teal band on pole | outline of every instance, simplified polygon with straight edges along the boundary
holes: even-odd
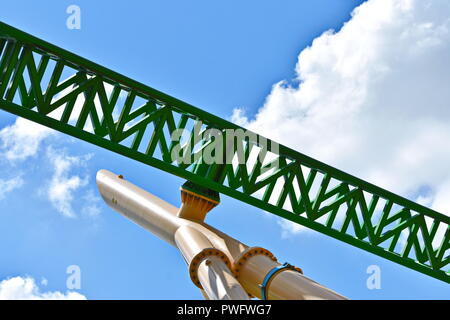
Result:
[[[285,263],[279,266],[275,267],[268,272],[265,277],[262,284],[260,285],[261,291],[261,299],[264,300],[268,300],[268,287],[272,279],[279,273],[285,270],[292,270],[301,273],[297,268],[286,262]]]

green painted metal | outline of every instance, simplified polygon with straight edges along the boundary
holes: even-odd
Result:
[[[194,183],[242,201],[425,274],[450,283],[450,217],[442,214],[348,174],[282,145],[277,149],[273,141],[263,145],[260,135],[256,141],[243,137],[236,137],[237,144],[231,150],[236,158],[239,150],[244,150],[243,162],[236,164],[208,164],[200,155],[202,150],[212,143],[212,138],[203,135],[206,129],[213,128],[223,133],[228,129],[243,129],[234,124],[46,42],[0,22],[0,108],[4,110],[186,179]],[[186,148],[180,150],[196,161],[190,165],[172,161],[171,153],[180,143],[171,140],[171,134],[180,128],[188,131],[190,140],[200,139],[193,151]],[[254,153],[260,157],[252,160]]]

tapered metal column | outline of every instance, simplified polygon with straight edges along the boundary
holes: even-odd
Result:
[[[172,205],[132,184],[121,177],[105,170],[100,170],[97,174],[97,184],[101,195],[109,206],[170,244],[180,249],[183,256],[189,266],[190,277],[196,285],[203,289],[210,299],[242,299],[247,298],[243,291],[261,299],[261,286],[269,272],[280,265],[269,251],[261,248],[251,248],[235,239],[201,221],[182,218],[178,216],[179,209]],[[346,299],[346,298],[304,276],[295,270],[283,270],[274,275],[266,285],[266,294],[268,299]]]
[[[282,268],[282,264],[278,263],[271,253],[263,248],[253,247],[245,250],[235,263],[235,274],[238,280],[247,291],[252,295],[261,298],[261,285],[266,284],[265,291],[267,300],[337,300],[346,299],[345,297],[327,288],[303,275],[301,270],[297,268]],[[274,273],[272,277],[265,278],[273,271],[279,269],[279,271]],[[267,279],[267,284],[263,281]]]
[[[205,235],[191,226],[182,226],[175,232],[175,241],[189,267],[189,271],[192,281],[200,288],[204,290],[210,299],[215,300],[248,300],[248,295],[236,279],[231,270],[231,264],[230,260],[226,254],[213,246],[213,245]]]

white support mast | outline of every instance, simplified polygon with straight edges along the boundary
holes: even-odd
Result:
[[[203,222],[205,215],[215,205],[209,205],[201,198],[183,196],[183,203],[180,209],[151,194],[127,181],[120,176],[105,170],[100,170],[97,174],[97,182],[98,188],[103,198],[109,206],[166,242],[179,249],[188,266],[189,274],[193,282],[207,298],[217,300],[243,300],[252,297],[270,299],[299,299],[303,300],[322,299],[346,299],[345,297],[323,286],[303,275],[301,269],[285,264],[280,264],[272,253],[264,248],[248,246]]]

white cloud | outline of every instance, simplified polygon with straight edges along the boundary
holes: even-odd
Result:
[[[0,155],[5,158],[11,161],[20,160],[24,160],[29,157],[35,156],[37,153],[40,145],[43,140],[54,133],[54,131],[48,128],[23,118],[18,117],[15,122],[15,123],[0,130]]]
[[[56,150],[48,145],[46,155],[53,169],[53,174],[45,191],[47,197],[58,212],[67,217],[76,217],[72,204],[75,192],[86,186],[89,180],[87,176],[82,176],[78,174],[71,174],[71,170],[75,167],[84,167],[93,155],[86,155],[78,157],[67,155],[64,151]],[[36,156],[43,141],[51,135],[55,134],[55,131],[25,119],[21,118],[17,118],[15,123],[0,130],[0,157],[8,160],[10,164],[22,163],[26,159]],[[98,204],[99,198],[94,195],[92,191],[87,191],[86,195],[79,195],[83,199],[83,203],[80,207],[80,211],[87,216],[94,217],[100,213],[100,209]],[[7,193],[19,188],[24,184],[24,180],[21,174],[16,174],[16,177],[9,179],[0,179],[0,199],[3,199]]]
[[[93,218],[98,216],[101,212],[101,210],[99,204],[102,201],[99,197],[94,194],[93,190],[89,190],[83,197],[83,201],[85,204],[82,209],[82,213],[89,217]]]
[[[73,209],[72,204],[75,192],[88,184],[88,178],[75,174],[71,174],[71,171],[74,166],[84,166],[91,157],[91,155],[87,155],[79,157],[66,155],[63,151],[54,149],[48,146],[47,151],[47,156],[54,168],[54,172],[47,190],[46,190],[48,198],[57,211],[67,217],[74,218],[76,215]]]
[[[24,179],[20,176],[16,176],[16,177],[6,180],[0,179],[0,200],[5,198],[6,194],[13,191],[14,190],[20,188],[24,183]]]
[[[78,157],[68,155],[64,152],[60,150],[56,150],[50,146],[47,149],[46,156],[53,168],[53,174],[45,191],[48,198],[57,211],[67,217],[76,217],[72,204],[75,192],[87,185],[89,180],[86,176],[71,173],[72,168],[77,167],[84,167],[93,155],[86,155]],[[10,164],[15,164],[37,155],[40,147],[45,139],[55,133],[55,131],[23,118],[17,118],[15,123],[0,130],[0,157],[8,160]],[[80,195],[84,200],[80,210],[86,215],[92,217],[96,216],[100,213],[100,209],[98,205],[99,198],[94,196],[92,192],[88,191],[85,195]],[[0,179],[0,199],[4,198],[6,194],[22,186],[24,181],[21,175],[17,173],[16,177],[8,180]]]
[[[281,236],[283,239],[288,238],[293,235],[297,234],[301,232],[306,232],[311,229],[309,229],[303,226],[293,222],[285,219],[279,218],[278,220],[277,218],[277,223],[281,228]]]
[[[43,277],[41,280],[41,282],[40,282],[42,286],[47,286],[48,284],[48,279],[47,279]]]
[[[254,119],[248,120],[239,109],[234,111],[233,120],[255,131],[350,173],[415,200],[424,187],[431,191],[426,195],[420,195],[419,201],[424,201],[443,213],[450,213],[450,124],[450,1],[443,0],[369,0],[354,10],[352,17],[339,32],[327,31],[313,41],[312,45],[301,52],[298,58],[295,83],[280,82],[274,85],[263,107],[259,110]],[[283,232],[293,233],[292,228],[284,226]]]
[[[62,293],[58,291],[41,292],[34,279],[30,277],[13,277],[0,282],[0,300],[86,300],[85,296],[79,293],[72,291],[67,291],[66,293]]]
[[[85,175],[80,169],[85,168],[93,155],[89,154],[78,156],[73,156],[67,155],[65,151],[48,147],[46,154],[53,169],[53,174],[45,190],[46,195],[55,209],[65,217],[74,218],[78,216],[74,207],[74,198],[80,199],[77,206],[82,214],[88,217],[93,218],[97,217],[101,212],[100,205],[101,199],[94,193],[92,189],[85,189],[88,185],[89,181],[88,175]]]

